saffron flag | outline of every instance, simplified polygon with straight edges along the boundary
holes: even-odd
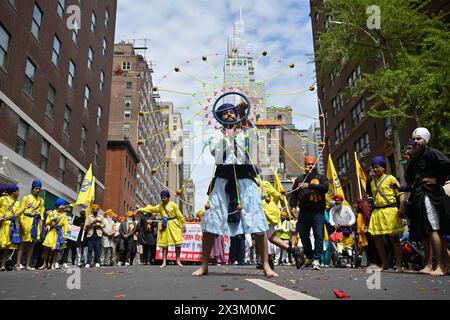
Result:
[[[357,154],[355,151],[355,158],[356,170],[358,178],[358,183],[361,183],[362,187],[366,193],[366,185],[367,179],[364,171],[358,159]],[[359,196],[362,197],[362,195]]]
[[[332,201],[332,197],[337,194],[343,195],[344,199],[343,204],[349,206],[351,205],[345,200],[345,195],[337,173],[332,160],[331,155],[332,154],[329,154],[327,166],[327,170],[326,174],[327,178],[329,181],[329,190],[326,196],[326,199],[327,207],[329,207],[329,202]]]
[[[83,181],[77,200],[73,205],[74,206],[84,205],[89,206],[94,202],[95,196],[95,178],[92,173],[92,166],[91,164]]]
[[[291,216],[289,207],[287,199],[285,194],[282,193],[283,188],[284,189],[279,178],[277,170],[275,170],[274,173],[274,187],[277,192],[280,193],[281,197],[281,199],[284,203],[286,208],[286,211],[288,214],[289,219]]]

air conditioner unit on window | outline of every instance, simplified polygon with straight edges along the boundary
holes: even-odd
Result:
[[[370,153],[370,149],[368,148],[363,149],[360,153],[360,156],[363,158],[367,157]]]

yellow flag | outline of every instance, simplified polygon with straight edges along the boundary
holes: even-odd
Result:
[[[343,191],[342,186],[340,182],[331,157],[331,154],[329,154],[327,166],[327,170],[326,174],[327,178],[329,181],[329,190],[326,196],[327,207],[329,207],[329,202],[332,201],[332,197],[337,194],[340,194],[344,196],[344,199],[343,204],[349,206],[351,205],[345,200],[345,195]]]
[[[86,205],[88,206],[95,201],[95,178],[92,173],[92,166],[91,164],[83,181],[76,203],[72,206]]]
[[[274,187],[278,193],[279,192],[281,195],[281,199],[284,203],[286,208],[286,212],[288,213],[288,217],[291,218],[291,216],[288,202],[285,194],[282,194],[283,187],[279,178],[277,170],[275,170],[274,173]]]
[[[358,184],[360,180],[360,182],[365,192],[367,192],[366,189],[366,185],[367,179],[364,171],[361,166],[357,156],[357,154],[355,151],[355,158],[356,170],[358,178]],[[362,198],[362,196],[360,193],[360,198]],[[360,187],[358,189],[360,192]]]

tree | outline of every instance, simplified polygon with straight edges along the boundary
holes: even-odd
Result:
[[[380,10],[381,28],[370,30],[367,26],[370,15],[366,10],[375,2],[372,0],[325,0],[325,12],[329,18],[327,31],[319,35],[316,56],[318,78],[322,79],[330,74],[338,72],[350,61],[356,65],[372,60],[377,61],[379,66],[373,73],[364,75],[354,89],[348,88],[347,93],[354,96],[358,96],[364,93],[374,102],[369,112],[369,116],[381,118],[391,117],[400,129],[408,118],[414,118],[419,125],[429,128],[432,133],[433,145],[445,152],[450,152],[450,110],[449,106],[450,98],[449,88],[450,80],[450,33],[443,14],[438,15],[427,12],[427,5],[432,1],[390,0],[377,0],[376,4]]]

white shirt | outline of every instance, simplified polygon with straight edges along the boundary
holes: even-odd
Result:
[[[331,209],[330,212],[329,217],[329,221],[330,225],[334,226],[337,225],[343,226],[347,225],[349,226],[353,225],[356,221],[355,215],[350,207],[345,205],[339,205],[341,206],[336,206]]]

